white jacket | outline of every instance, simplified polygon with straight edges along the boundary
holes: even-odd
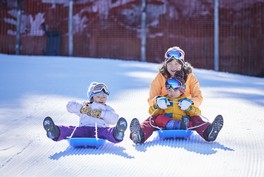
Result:
[[[82,114],[80,111],[80,110],[83,105],[78,102],[74,101],[69,101],[66,107],[68,111],[68,112],[73,113],[79,116],[80,117],[79,126],[90,126],[95,127],[96,124],[98,128],[99,127],[109,127],[116,124],[118,120],[119,116],[114,110],[112,107],[98,103],[94,102],[90,104],[89,105],[90,109],[93,110],[101,110],[101,117],[99,118],[92,117],[87,115],[88,114]]]

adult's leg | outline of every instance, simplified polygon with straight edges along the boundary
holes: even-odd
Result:
[[[207,128],[210,124],[211,123],[203,121],[201,117],[199,116],[193,116],[191,117],[190,118],[189,127],[187,127],[192,129],[190,130],[195,130],[202,138],[206,139],[204,135],[206,133],[204,133]]]

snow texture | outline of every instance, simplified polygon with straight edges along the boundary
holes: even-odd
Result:
[[[118,144],[107,143],[98,149],[75,149],[69,146],[67,141],[54,142],[46,137],[46,133],[42,126],[43,117],[51,116],[56,124],[71,125],[78,125],[78,117],[65,111],[68,100],[87,101],[86,92],[90,82],[95,81],[106,83],[111,93],[108,102],[120,116],[125,117],[129,123],[136,116],[141,122],[148,117],[148,106],[147,102],[149,85],[156,74],[160,64],[104,59],[60,57],[34,56],[17,56],[0,54],[0,151],[0,171],[1,177],[24,177],[33,176],[46,177],[99,176],[125,176],[129,177],[144,176],[205,177],[264,177],[264,121],[263,117],[264,105],[264,78],[252,77],[201,69],[193,69],[199,80],[204,98],[201,108],[203,116],[212,121],[217,114],[223,114],[225,124],[216,141],[210,143],[206,142],[195,133],[187,140],[160,140],[156,133],[143,145],[135,146],[129,138],[129,128],[126,133],[124,141]]]

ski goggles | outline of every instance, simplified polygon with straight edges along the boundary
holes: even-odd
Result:
[[[184,54],[177,50],[172,50],[168,51],[165,55],[165,59],[168,60],[173,58],[178,59],[183,59],[184,55]]]
[[[105,94],[109,95],[110,93],[106,86],[103,84],[99,84],[95,85],[93,90],[93,94],[95,94],[99,93],[103,91]]]
[[[168,89],[172,88],[174,90],[181,90],[179,89],[183,88],[183,84],[179,81],[175,79],[170,78],[170,79],[167,80],[165,84],[166,89]]]

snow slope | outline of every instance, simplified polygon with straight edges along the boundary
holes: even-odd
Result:
[[[134,146],[129,137],[129,129],[126,133],[124,141],[118,144],[107,143],[98,149],[74,149],[68,145],[67,141],[54,142],[46,137],[42,124],[43,118],[48,115],[52,117],[57,124],[72,125],[78,125],[78,117],[67,112],[65,106],[68,101],[74,99],[80,101],[86,100],[86,93],[89,83],[93,81],[103,82],[107,84],[111,92],[108,102],[116,111],[119,115],[124,117],[130,122],[132,118],[137,117],[142,121],[148,117],[148,106],[147,101],[149,84],[154,77],[160,65],[156,64],[116,60],[58,57],[22,56],[0,55],[0,173],[2,177],[21,177],[35,176],[44,177],[101,176],[134,176],[157,176],[194,177],[264,177],[264,121],[263,117],[264,105],[264,78],[258,78],[200,69],[195,69],[194,72],[199,79],[204,98],[201,108],[203,115],[212,121],[217,114],[223,114],[225,124],[217,140],[211,143],[206,142],[195,133],[189,140],[160,140],[155,133],[144,145]]]

